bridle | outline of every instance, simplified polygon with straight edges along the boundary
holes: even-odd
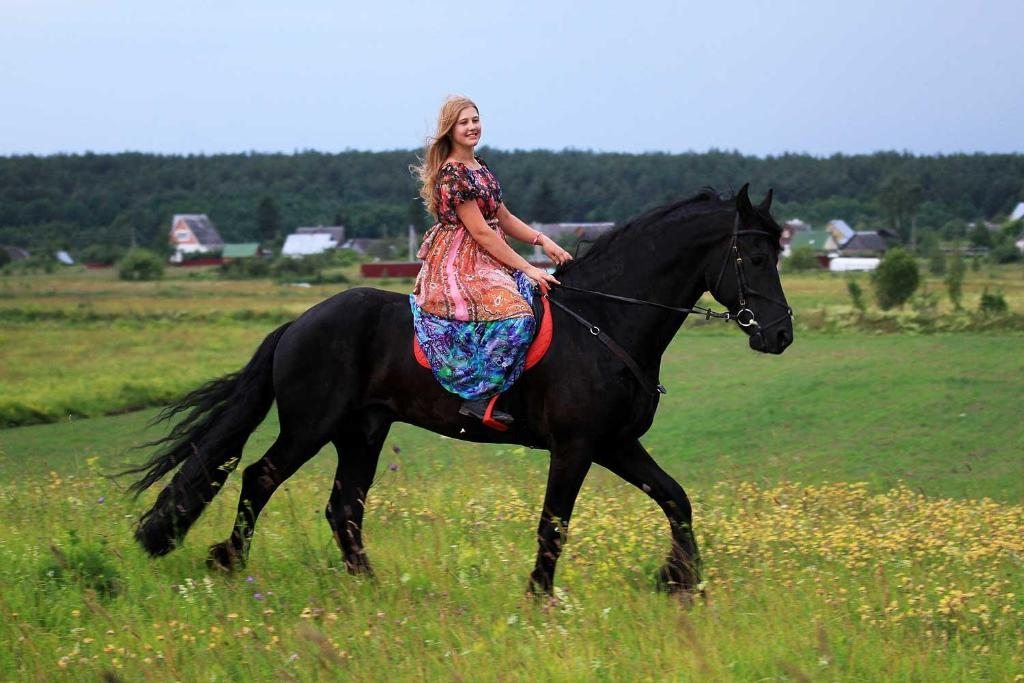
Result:
[[[757,234],[766,236],[770,238],[775,237],[766,231],[754,229],[740,229],[740,219],[737,211],[730,247],[723,261],[713,292],[718,292],[729,260],[730,252],[734,258],[739,310],[730,316],[743,328],[755,326],[758,334],[782,322],[792,318],[792,311],[787,302],[767,295],[751,287],[746,277],[743,260],[738,247],[738,237],[742,235]],[[748,294],[782,306],[786,312],[782,315],[763,325],[757,321],[753,312],[747,305]]]
[[[764,230],[750,229],[740,229],[740,219],[737,211],[730,246],[724,258],[713,292],[718,291],[730,260],[734,262],[737,284],[737,290],[739,310],[735,313],[730,311],[718,312],[701,306],[677,307],[646,300],[618,295],[561,284],[555,286],[557,290],[569,290],[624,303],[648,306],[685,314],[698,313],[709,319],[735,320],[742,328],[756,327],[752,336],[762,335],[764,331],[792,317],[792,310],[786,302],[767,295],[751,287],[745,275],[743,260],[738,247],[739,235],[758,234],[773,238],[772,234]],[[667,394],[667,389],[658,382],[652,382],[646,377],[633,358],[617,343],[597,326],[549,295],[549,300],[587,328],[589,332],[611,350],[629,369],[640,384],[650,393]],[[747,305],[747,296],[755,296],[785,307],[786,313],[764,325],[759,324],[753,312]]]

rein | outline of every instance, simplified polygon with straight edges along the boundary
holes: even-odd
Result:
[[[714,287],[718,290],[730,259],[729,253],[733,254],[737,281],[738,303],[740,308],[735,314],[730,311],[718,312],[701,306],[677,307],[650,301],[561,284],[557,288],[586,294],[623,303],[649,306],[684,314],[699,313],[707,320],[714,318],[727,321],[734,320],[742,327],[756,326],[757,334],[792,317],[792,310],[787,303],[764,294],[751,287],[747,280],[738,246],[739,235],[758,234],[773,237],[767,231],[752,229],[740,230],[739,215],[737,211],[729,250],[724,260]],[[589,332],[613,352],[632,373],[639,383],[648,393],[667,394],[667,389],[659,382],[650,382],[634,359],[616,342],[596,325],[590,322],[557,300],[548,296],[549,300],[587,328]],[[759,324],[746,301],[748,295],[756,296],[784,307],[787,313],[764,325]]]

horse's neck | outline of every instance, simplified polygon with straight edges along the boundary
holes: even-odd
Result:
[[[653,226],[640,235],[623,236],[616,248],[607,250],[588,264],[586,270],[566,283],[580,287],[676,307],[691,308],[707,289],[705,274],[710,250],[718,231],[714,215],[693,217],[685,225],[667,226],[660,232]],[[684,322],[686,315],[654,307],[604,302],[609,326],[608,332],[622,345],[642,356],[661,355]]]

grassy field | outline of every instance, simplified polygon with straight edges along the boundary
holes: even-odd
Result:
[[[684,330],[666,356],[661,380],[670,388],[644,445],[690,492],[706,566],[707,600],[687,609],[654,590],[653,577],[667,548],[668,524],[647,497],[595,467],[582,492],[559,573],[557,601],[524,598],[546,470],[546,454],[521,448],[464,444],[398,424],[388,440],[369,503],[365,536],[379,578],[370,582],[345,576],[323,515],[335,456],[325,451],[280,490],[261,518],[249,567],[236,577],[207,572],[204,547],[227,536],[239,490],[236,474],[179,551],[153,562],[131,543],[131,529],[153,495],[134,502],[105,473],[144,454],[129,448],[157,433],[145,426],[154,410],[85,419],[153,403],[243,363],[276,319],[299,312],[338,287],[301,288],[183,278],[155,284],[124,285],[105,273],[6,279],[0,298],[0,401],[28,405],[52,422],[0,432],[0,680],[87,680],[106,675],[128,680],[346,679],[575,680],[1024,680],[1024,432],[1018,419],[1024,372],[1020,333],[995,331],[923,335],[804,331],[780,358],[752,354],[736,330],[706,325]],[[796,310],[849,307],[843,279],[799,274],[785,283]],[[973,279],[968,291],[981,292],[983,277],[1000,282],[1012,309],[1024,308],[1018,271],[1002,270]],[[273,416],[250,440],[246,462],[268,446],[276,431]]]

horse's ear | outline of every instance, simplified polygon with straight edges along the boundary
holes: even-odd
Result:
[[[736,195],[737,210],[741,216],[747,216],[754,212],[748,193],[749,189],[749,183],[745,183]]]
[[[774,189],[770,188],[767,193],[763,201],[758,205],[758,209],[765,213],[769,213],[773,197],[773,190]]]

